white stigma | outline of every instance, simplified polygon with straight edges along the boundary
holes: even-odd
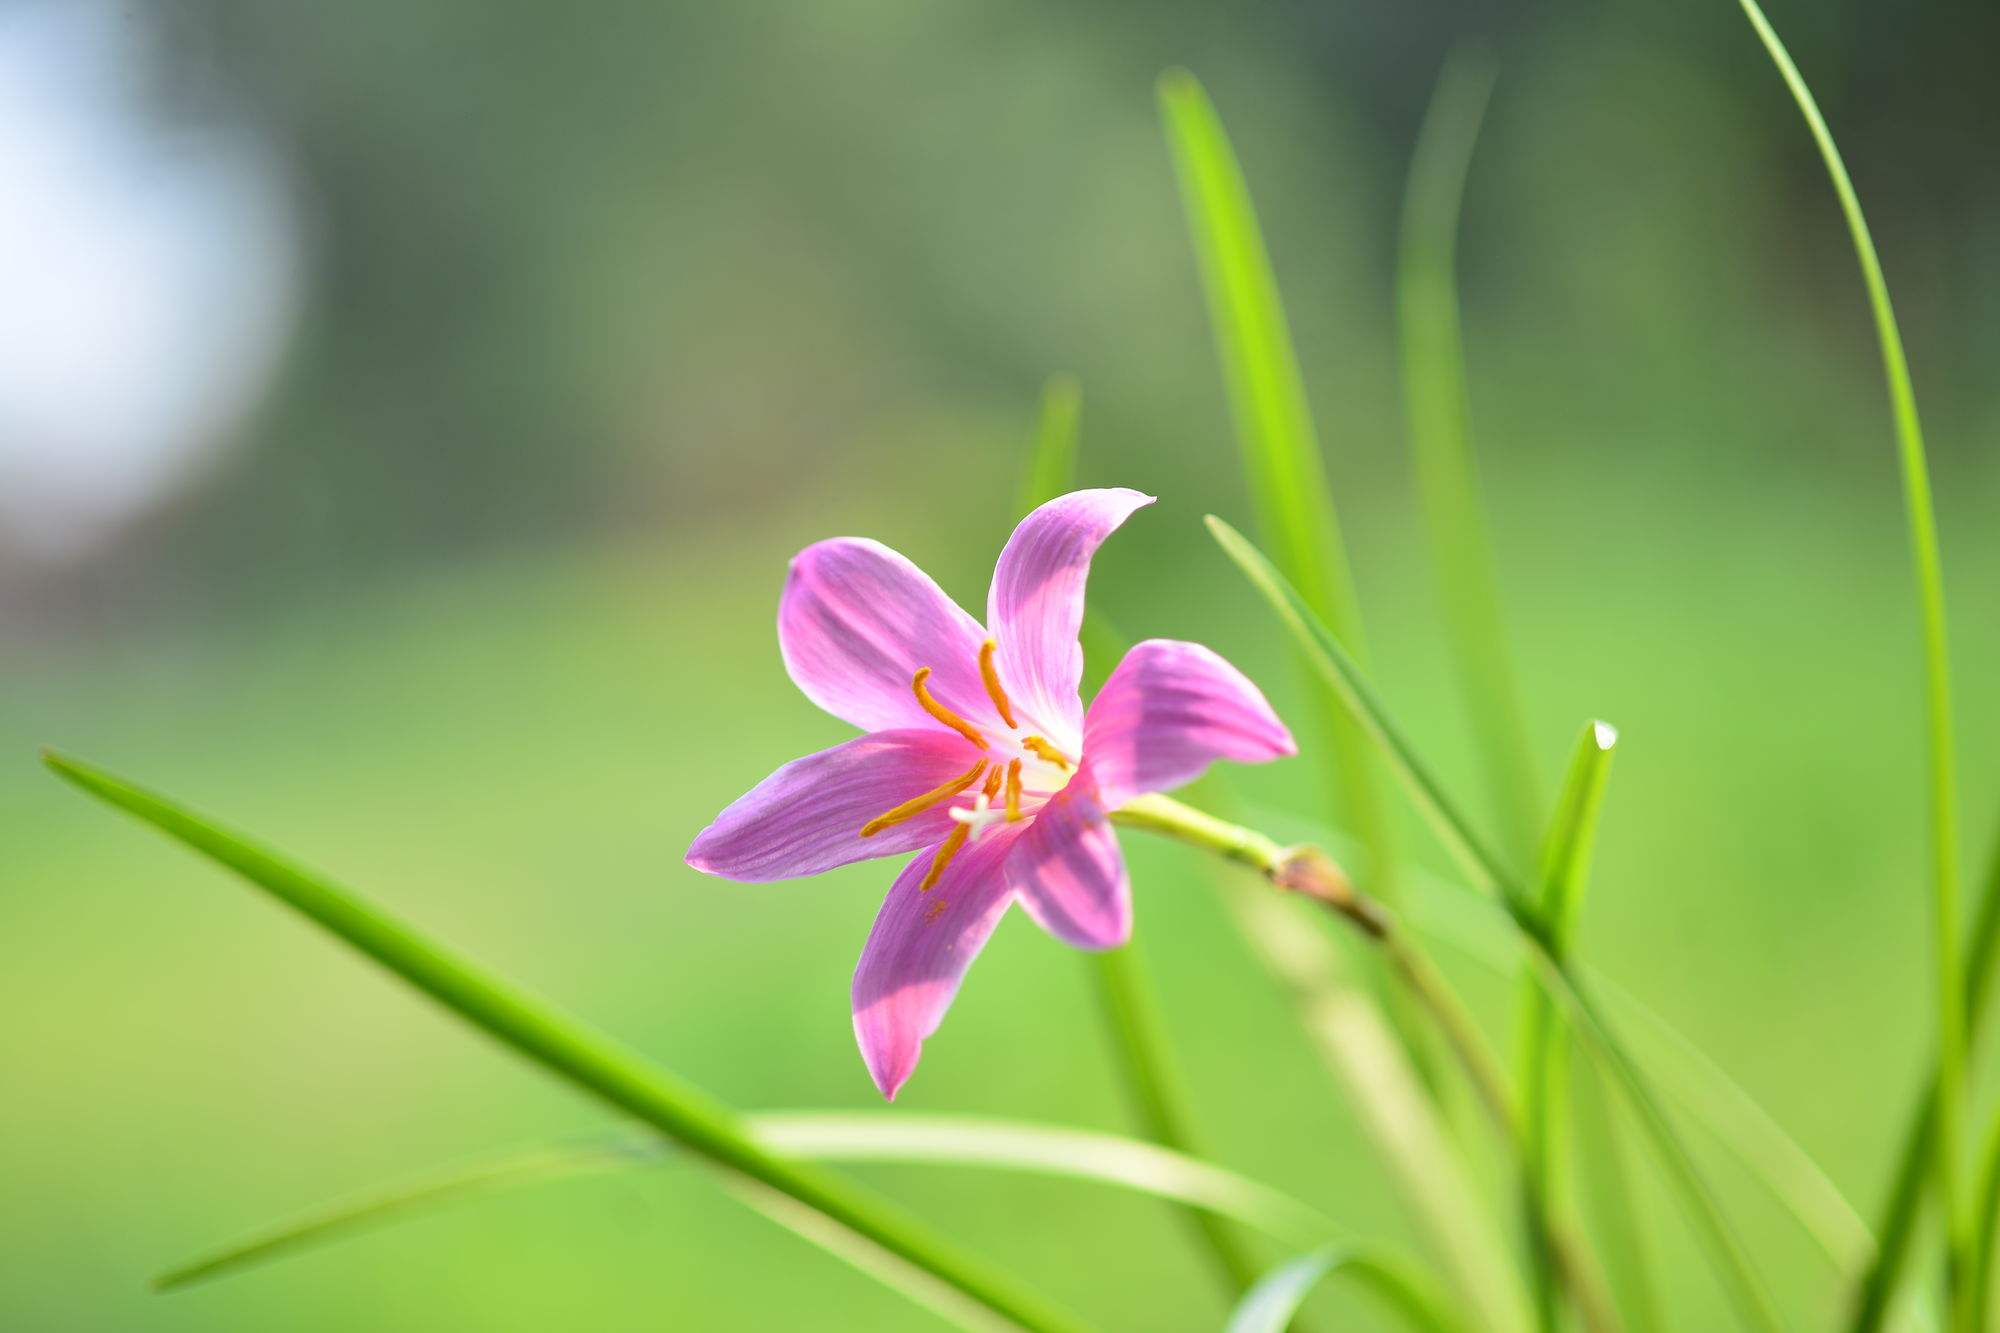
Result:
[[[977,841],[986,829],[992,825],[1006,822],[1006,810],[993,808],[990,797],[982,791],[976,795],[974,806],[970,809],[955,807],[948,811],[949,816],[954,820],[967,826],[969,841]]]

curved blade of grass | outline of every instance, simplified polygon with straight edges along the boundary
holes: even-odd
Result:
[[[1181,1203],[1246,1223],[1288,1244],[1317,1244],[1336,1232],[1334,1224],[1305,1203],[1226,1169],[1152,1144],[1091,1131],[965,1116],[915,1116],[882,1112],[788,1112],[743,1116],[744,1127],[774,1151],[810,1160],[920,1163],[1019,1171],[1104,1184]],[[152,1280],[161,1292],[184,1287],[492,1193],[670,1160],[675,1146],[658,1135],[635,1133],[593,1142],[535,1147],[499,1154],[388,1189],[331,1204],[176,1266]]]
[[[1920,1093],[1904,1137],[1896,1175],[1877,1232],[1881,1240],[1878,1259],[1861,1272],[1851,1329],[1859,1333],[1874,1333],[1890,1309],[1915,1232],[1933,1158],[1937,1083],[1934,1074]],[[1996,847],[1987,869],[1982,898],[1969,943],[1965,999],[1968,1042],[1977,1040],[1984,1029],[1992,995],[1996,960],[2000,960],[2000,845]]]
[[[1817,1244],[1838,1273],[1856,1272],[1876,1254],[1875,1238],[1858,1211],[1803,1147],[1745,1090],[1664,1017],[1590,965],[1572,964],[1605,997],[1620,1019],[1635,1025],[1646,1039],[1650,1073],[1691,1119],[1732,1155]],[[1494,902],[1468,899],[1466,887],[1420,871],[1411,876],[1410,924],[1431,940],[1442,942],[1499,976],[1517,970],[1524,942],[1518,927]],[[1310,827],[1316,840],[1336,846],[1344,844],[1339,832],[1315,824]],[[2000,939],[2000,894],[1996,894],[1991,921]],[[1995,856],[1995,884],[2000,887],[2000,856]]]
[[[1578,1150],[1591,1163],[1591,1169],[1579,1172],[1586,1225],[1592,1227],[1611,1287],[1623,1297],[1621,1313],[1632,1333],[1654,1333],[1663,1326],[1644,1232],[1635,1215],[1635,1203],[1623,1136],[1616,1132],[1615,1109],[1603,1081],[1602,1070],[1586,1060],[1571,1083]]]
[[[1548,924],[1420,761],[1349,656],[1265,556],[1225,522],[1211,515],[1206,520],[1212,534],[1293,634],[1321,678],[1390,757],[1392,767],[1446,845],[1479,885],[1498,897],[1527,945],[1538,977],[1565,1006],[1577,1031],[1606,1065],[1633,1108],[1719,1273],[1746,1320],[1756,1327],[1775,1330],[1781,1325],[1759,1274],[1647,1078],[1603,1016],[1600,1004],[1565,959],[1551,952]]]
[[[1752,1096],[1656,1011],[1588,965],[1573,964],[1590,985],[1605,996],[1612,1009],[1646,1035],[1650,1074],[1713,1139],[1739,1161],[1817,1244],[1837,1272],[1852,1272],[1875,1253],[1874,1238],[1858,1212],[1814,1160]],[[1413,880],[1412,922],[1427,936],[1447,943],[1472,960],[1501,975],[1516,969],[1522,942],[1514,925],[1496,910],[1483,919],[1469,911],[1463,888]]]
[[[1992,1327],[1988,1317],[1996,1235],[2000,1235],[2000,1113],[1990,1120],[1983,1143],[1974,1196],[1974,1224],[1972,1248],[1969,1257],[1974,1269],[1967,1285],[1972,1304],[1966,1319],[1966,1327],[1981,1330]]]
[[[438,945],[346,890],[164,797],[73,759],[45,751],[44,760],[53,771],[82,790],[140,819],[238,874],[365,954],[489,1035],[593,1095],[667,1135],[701,1158],[789,1197],[956,1290],[993,1313],[1028,1329],[1076,1329],[1080,1321],[985,1264],[933,1236],[921,1223],[846,1180],[774,1154],[750,1135],[730,1110],[616,1042]]]
[[[1921,614],[1921,641],[1924,669],[1937,990],[1938,1059],[1933,1098],[1933,1167],[1947,1232],[1955,1310],[1972,1303],[1969,1218],[1959,1204],[1956,1190],[1965,1077],[1964,963],[1961,955],[1956,783],[1947,630],[1941,562],[1924,443],[1908,365],[1880,261],[1850,177],[1823,116],[1794,62],[1755,0],[1740,0],[1740,5],[1795,100],[1824,161],[1851,236],[1874,321],[1894,421],[1913,564]]]
[[[1194,248],[1259,527],[1306,602],[1357,657],[1366,657],[1359,606],[1295,349],[1245,177],[1212,102],[1192,73],[1172,69],[1158,81],[1158,100]],[[1396,859],[1392,830],[1369,748],[1338,709],[1323,714],[1333,778],[1366,845],[1373,871],[1387,881]]]
[[[1155,1141],[1192,1156],[1201,1155],[1173,1049],[1145,964],[1141,945],[1136,938],[1123,947],[1082,955],[1094,979],[1101,1017],[1141,1131]],[[1022,495],[1024,512],[1074,488],[1080,434],[1081,386],[1072,376],[1055,376],[1045,385],[1038,427]],[[1233,1300],[1258,1278],[1258,1264],[1228,1223],[1211,1211],[1189,1206],[1186,1217]],[[1083,636],[1093,692],[1128,646],[1089,609]]]
[[[1526,1326],[1526,1301],[1501,1248],[1485,1220],[1466,1202],[1477,1197],[1460,1153],[1453,1148],[1404,1053],[1373,1004],[1356,992],[1325,999],[1309,1017],[1309,1034],[1325,1049],[1375,1142],[1390,1155],[1399,1179],[1414,1184],[1408,1195],[1438,1251],[1451,1262],[1462,1292],[1489,1329],[1518,1329]]]
[[[1543,1222],[1553,1209],[1560,1138],[1556,1109],[1564,1104],[1567,1078],[1560,1021],[1553,1002],[1532,975],[1524,979],[1516,1083],[1522,1089],[1523,1129],[1526,1146],[1522,1183],[1524,1217],[1529,1229],[1533,1284],[1538,1327],[1551,1333],[1559,1326],[1559,1294],[1554,1257]],[[1566,959],[1585,887],[1597,822],[1617,731],[1602,721],[1586,724],[1575,745],[1545,846],[1540,903],[1542,920],[1547,923],[1551,955]]]
[[[1517,857],[1529,856],[1541,823],[1536,794],[1540,789],[1502,612],[1498,581],[1469,433],[1469,413],[1455,270],[1462,193],[1497,69],[1485,53],[1462,48],[1448,56],[1426,112],[1406,184],[1399,249],[1397,296],[1406,417],[1456,674],[1478,745],[1491,798]]]
[[[1456,1333],[1465,1326],[1445,1308],[1419,1275],[1388,1255],[1352,1246],[1333,1246],[1296,1258],[1266,1275],[1245,1296],[1230,1317],[1225,1333],[1284,1333],[1314,1287],[1329,1275],[1346,1275],[1378,1296],[1408,1327],[1430,1333]]]
[[[1370,738],[1389,756],[1391,767],[1444,846],[1476,886],[1489,893],[1504,895],[1512,905],[1520,905],[1520,892],[1505,893],[1513,881],[1498,859],[1487,847],[1410,746],[1381,705],[1355,661],[1296,590],[1263,553],[1224,520],[1212,515],[1204,519],[1213,537],[1275,611],[1304,654],[1308,664]]]

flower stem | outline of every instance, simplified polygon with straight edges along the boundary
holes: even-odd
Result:
[[[1339,866],[1320,849],[1309,846],[1284,847],[1260,832],[1225,821],[1162,795],[1142,796],[1111,812],[1113,822],[1177,839],[1253,869],[1277,888],[1302,894],[1343,918],[1380,949],[1395,976],[1435,1023],[1504,1142],[1518,1154],[1525,1146],[1523,1129],[1504,1070],[1485,1045],[1474,1020],[1431,959],[1388,910],[1354,887]],[[1570,1291],[1587,1326],[1596,1331],[1617,1328],[1616,1316],[1592,1274],[1577,1260],[1577,1247],[1545,1211],[1540,1221],[1550,1245],[1558,1276]]]

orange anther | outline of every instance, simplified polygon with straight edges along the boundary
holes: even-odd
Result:
[[[905,821],[920,813],[950,799],[973,784],[987,767],[987,760],[977,760],[965,773],[934,789],[899,805],[867,822],[859,832],[863,838],[871,837],[885,828]],[[996,764],[994,772],[1000,772]]]
[[[970,825],[959,823],[953,828],[935,854],[931,864],[919,885],[919,892],[927,892],[936,884],[948,865],[965,843],[969,835]]]
[[[1018,726],[1009,700],[999,679],[994,660],[997,644],[993,638],[987,638],[979,651],[979,668],[986,690],[1005,724],[1011,729]]]
[[[1022,738],[1021,743],[1023,747],[1044,760],[1066,770],[1075,768],[1075,762],[1058,749],[1039,736],[1031,735]]]
[[[919,704],[927,713],[946,726],[956,731],[981,750],[987,748],[987,741],[981,733],[938,701],[927,689],[926,682],[932,673],[932,668],[927,666],[917,669],[912,682],[912,689]]]

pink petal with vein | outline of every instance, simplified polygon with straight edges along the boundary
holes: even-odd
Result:
[[[1006,866],[1006,876],[1026,911],[1044,929],[1074,947],[1097,950],[1123,945],[1130,937],[1132,914],[1129,886],[1120,848],[1096,793],[1091,790],[1087,774],[1074,779],[1035,814],[1027,832],[1020,837]]]
[[[997,668],[1018,710],[1059,747],[1072,748],[1080,741],[1082,706],[1078,693],[1084,664],[1077,636],[1083,619],[1085,585],[1092,556],[1102,541],[1136,510],[1153,502],[1154,498],[1128,488],[1077,491],[1049,501],[1030,513],[1017,527],[998,560],[989,593],[988,628],[998,641]]]
[[[790,677],[815,704],[861,729],[872,731],[909,727],[942,728],[918,704],[911,688],[915,671],[927,665],[935,670],[927,686],[941,702],[976,725],[998,725],[978,672],[977,658],[986,631],[909,560],[880,543],[858,538],[837,538],[808,546],[792,562],[779,610],[780,648]]]
[[[936,852],[918,854],[896,879],[878,915],[855,972],[852,993],[854,1027],[863,1058],[878,1089],[891,1101],[916,1066],[924,1040],[936,1030],[966,971],[985,944],[1013,898],[1000,868],[1017,836],[1014,828],[998,828],[964,847],[929,891],[918,890]]]
[[[944,804],[864,838],[860,828],[873,818],[966,772],[978,755],[960,736],[939,729],[877,732],[787,763],[727,808],[695,840],[685,859],[696,869],[733,880],[759,882],[810,875],[864,859],[903,852],[938,842],[953,826]]]
[[[1114,808],[1136,795],[1170,789],[1196,779],[1214,759],[1259,763],[1297,753],[1292,737],[1257,687],[1226,661],[1202,645],[1172,640],[1149,640],[1132,647],[1091,703],[1085,722],[1084,761],[1105,805]]]

